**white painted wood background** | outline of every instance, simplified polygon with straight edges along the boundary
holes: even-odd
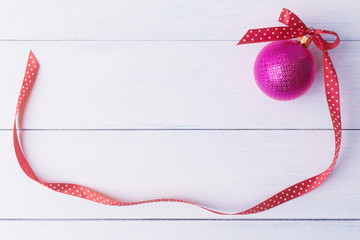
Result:
[[[0,6],[0,108],[2,114],[0,120],[0,235],[2,239],[240,239],[310,239],[360,239],[360,169],[359,130],[360,90],[359,71],[360,57],[360,6],[358,1],[318,0],[291,1],[239,0],[215,1],[116,0],[88,1],[83,0],[49,1],[2,0]],[[31,48],[40,62],[41,68],[24,116],[22,135],[26,154],[34,170],[43,180],[84,184],[123,200],[139,200],[157,197],[175,197],[193,201],[221,210],[235,212],[251,206],[288,186],[322,171],[330,164],[334,147],[332,131],[323,88],[321,55],[314,46],[310,47],[317,61],[318,76],[311,90],[300,99],[289,102],[280,102],[269,99],[257,88],[252,75],[253,61],[264,44],[234,46],[248,28],[278,26],[277,18],[283,6],[289,8],[309,26],[337,31],[342,40],[340,46],[330,52],[340,80],[344,135],[340,160],[331,177],[315,191],[271,210],[251,216],[219,216],[189,205],[169,203],[160,203],[128,207],[109,207],[49,191],[25,176],[18,165],[13,151],[11,130],[16,102],[28,53]]]

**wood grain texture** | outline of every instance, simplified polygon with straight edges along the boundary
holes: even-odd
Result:
[[[318,72],[315,84],[305,96],[294,101],[281,102],[270,99],[261,92],[255,83],[252,70],[255,57],[264,44],[257,44],[237,47],[231,42],[32,42],[0,43],[0,50],[9,57],[0,59],[0,65],[5,67],[0,74],[0,81],[4,87],[0,89],[0,106],[6,117],[0,119],[0,128],[11,128],[15,102],[24,70],[24,65],[29,48],[33,49],[40,62],[40,72],[28,105],[28,111],[25,116],[24,127],[34,129],[71,129],[104,128],[108,129],[121,128],[175,128],[180,129],[193,128],[238,128],[242,129],[253,128],[288,129],[306,128],[329,129],[331,124],[324,93],[321,52],[316,48],[311,48],[317,61]],[[360,69],[352,66],[360,65],[360,42],[342,42],[340,46],[331,53],[340,80],[343,121],[343,128],[359,129],[358,112],[360,112],[360,83],[357,78],[360,74]]]
[[[0,39],[41,40],[239,40],[247,29],[282,25],[277,20],[281,10],[284,7],[288,8],[298,15],[309,27],[329,29],[338,32],[343,40],[360,40],[360,34],[358,30],[360,26],[358,15],[360,7],[357,1],[317,0],[318,1],[308,0],[301,1],[293,0],[258,1],[246,0],[229,0],[220,2],[215,0],[200,0],[196,1],[184,0],[167,1],[159,0],[152,1],[140,0],[127,0],[117,1],[111,0],[95,1],[80,0],[48,1],[44,0],[34,1],[12,0],[3,4],[0,13],[0,26],[2,30],[0,34]]]
[[[57,182],[71,182],[93,187],[109,195],[125,201],[130,201],[161,197],[173,197],[186,199],[218,209],[231,212],[243,210],[263,200],[290,185],[319,173],[329,166],[333,149],[332,131],[302,131],[27,131],[23,132],[24,148],[32,167],[42,180]],[[5,184],[1,186],[3,204],[1,207],[2,217],[53,218],[61,217],[72,218],[96,217],[101,218],[114,217],[119,218],[148,217],[173,218],[202,218],[230,218],[212,214],[192,206],[182,204],[162,203],[131,207],[112,207],[104,206],[51,191],[32,181],[23,174],[15,161],[11,149],[11,132],[3,132],[1,135],[2,151],[11,161],[2,162],[0,178],[3,183],[9,179],[18,179],[11,184]],[[358,142],[360,131],[345,131],[343,149],[339,163],[331,177],[323,185],[313,192],[270,211],[245,217],[257,218],[358,218],[360,211],[358,203],[360,197],[359,192],[355,190],[360,183],[356,173],[360,170]]]
[[[207,239],[212,240],[224,238],[227,239],[239,238],[266,239],[273,240],[280,239],[290,235],[293,240],[310,239],[323,239],[336,240],[340,238],[345,238],[351,240],[357,240],[360,234],[360,223],[356,221],[351,221],[343,222],[339,221],[327,222],[283,222],[279,221],[265,222],[261,221],[253,222],[229,222],[209,221],[205,222],[191,221],[168,221],[162,222],[146,221],[134,222],[98,221],[90,222],[86,221],[26,222],[15,222],[0,222],[2,233],[9,237],[7,239],[12,240],[25,238],[30,240],[55,239],[53,240],[62,239],[112,239],[116,236],[126,239],[201,239]],[[21,227],[21,231],[17,230]]]

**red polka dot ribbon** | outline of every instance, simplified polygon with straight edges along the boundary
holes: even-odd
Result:
[[[55,191],[89,200],[102,204],[116,206],[126,206],[156,202],[178,202],[192,204],[214,213],[226,215],[241,215],[257,213],[267,210],[301,196],[315,189],[325,181],[333,170],[339,155],[341,142],[341,123],[340,110],[339,87],[336,73],[327,51],[337,46],[340,40],[337,34],[333,32],[324,30],[310,29],[294,14],[287,9],[283,9],[279,21],[289,26],[287,27],[280,27],[257,29],[249,30],[241,40],[239,44],[288,39],[308,34],[312,37],[314,42],[323,52],[325,83],[326,95],[333,125],[335,137],[335,151],[333,160],[329,167],[324,171],[312,177],[291,186],[281,191],[255,206],[243,211],[235,213],[226,213],[214,210],[204,206],[184,200],[171,198],[163,198],[132,202],[127,202],[116,200],[105,195],[88,187],[70,183],[50,183],[39,179],[33,171],[26,159],[19,140],[17,128],[18,115],[25,98],[29,95],[29,92],[36,78],[37,73],[39,69],[39,64],[32,52],[30,52],[26,69],[25,75],[17,105],[13,133],[14,147],[19,164],[27,176],[46,187]],[[328,43],[318,34],[325,33],[336,35],[337,39],[334,43]]]

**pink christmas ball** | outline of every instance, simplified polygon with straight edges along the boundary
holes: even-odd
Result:
[[[260,89],[268,96],[274,99],[283,101],[296,99],[306,93],[314,82],[316,71],[316,66],[312,54],[307,48],[292,40],[285,40],[281,41],[276,41],[267,45],[261,50],[256,59],[254,67],[254,73],[256,82]]]

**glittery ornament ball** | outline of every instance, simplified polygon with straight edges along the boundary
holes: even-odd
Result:
[[[270,43],[263,48],[258,55],[255,62],[254,71],[255,79],[258,86],[265,94],[274,99],[283,101],[296,99],[306,93],[313,83],[316,73],[316,66],[311,52],[306,48],[295,41],[291,40],[284,40]]]

